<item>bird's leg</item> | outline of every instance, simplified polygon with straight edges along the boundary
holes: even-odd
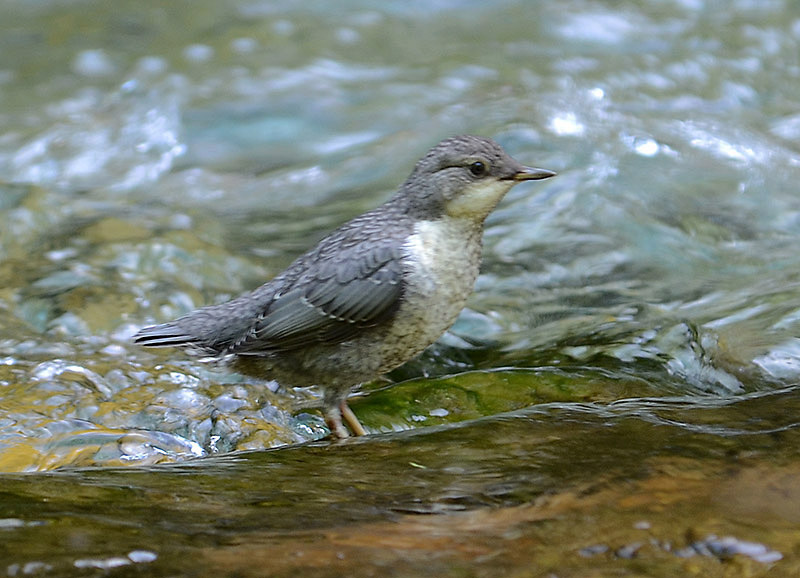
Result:
[[[341,416],[349,427],[355,436],[363,436],[367,433],[352,410],[348,407],[346,400],[343,400],[339,406]]]
[[[359,436],[366,435],[366,431],[348,405],[346,400],[349,389],[342,390],[337,388],[330,388],[324,391],[323,408],[323,414],[326,424],[330,430],[332,437],[339,439],[347,438],[350,434],[344,424],[347,424],[354,435]]]
[[[331,406],[326,406],[323,410],[324,420],[330,431],[332,436],[337,439],[344,439],[350,436],[342,421],[342,413],[339,405],[333,405]]]

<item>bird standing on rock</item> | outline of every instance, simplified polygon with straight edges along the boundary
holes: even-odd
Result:
[[[133,339],[143,346],[181,346],[230,361],[236,371],[293,386],[319,386],[323,388],[323,414],[333,437],[348,437],[343,418],[355,435],[366,433],[345,400],[352,389],[405,363],[438,339],[455,321],[471,292],[479,272],[484,221],[512,186],[522,181],[546,179],[556,174],[549,170],[525,167],[511,157],[495,142],[486,138],[464,135],[443,140],[419,160],[410,176],[386,203],[344,224],[295,261],[281,274],[253,291],[223,304],[201,308],[169,323],[143,328]]]

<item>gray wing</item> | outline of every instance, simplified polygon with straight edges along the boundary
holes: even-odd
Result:
[[[243,355],[258,355],[275,351],[296,349],[316,343],[336,343],[352,339],[365,330],[391,317],[396,311],[403,294],[403,274],[401,249],[393,247],[371,247],[358,255],[349,254],[347,259],[331,259],[314,265],[282,292],[273,297],[247,333],[229,347],[228,352]]]

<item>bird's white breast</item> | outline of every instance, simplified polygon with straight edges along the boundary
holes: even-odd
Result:
[[[446,218],[439,220],[417,222],[405,245],[406,284],[403,302],[396,316],[394,332],[397,338],[413,340],[420,344],[420,351],[438,339],[453,323],[464,306],[473,289],[474,283],[479,271],[481,247],[481,227],[476,227],[474,223],[459,219]]]
[[[415,224],[413,233],[408,239],[406,246],[408,258],[409,278],[419,291],[425,292],[448,288],[450,293],[469,295],[477,275],[480,262],[481,239],[481,231],[476,231],[475,224],[457,219],[446,218],[434,221],[420,221]]]

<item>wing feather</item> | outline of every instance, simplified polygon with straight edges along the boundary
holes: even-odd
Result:
[[[274,351],[295,349],[316,343],[336,343],[348,340],[394,314],[403,295],[403,271],[401,250],[390,247],[367,248],[354,257],[351,251],[347,260],[329,263],[325,267],[311,268],[313,272],[299,277],[293,287],[273,299],[251,329],[229,349],[231,353],[257,355]]]

